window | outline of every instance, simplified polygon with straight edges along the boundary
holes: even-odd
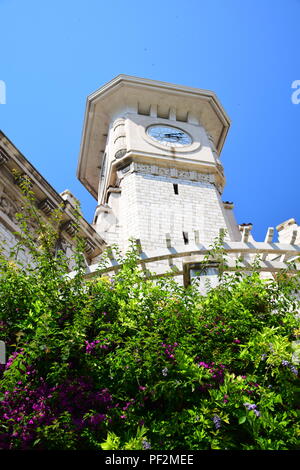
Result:
[[[197,262],[186,262],[183,264],[184,284],[186,288],[191,282],[194,277],[200,281],[199,286],[200,290],[206,291],[209,285],[211,288],[216,286],[218,282],[219,270],[219,263],[212,260],[204,262],[203,261]]]
[[[189,242],[188,236],[188,232],[182,232],[183,234],[184,243],[186,246]]]

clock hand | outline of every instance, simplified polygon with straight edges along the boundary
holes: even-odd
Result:
[[[164,136],[168,138],[177,138],[178,140],[182,138],[183,134],[184,133],[165,133]]]

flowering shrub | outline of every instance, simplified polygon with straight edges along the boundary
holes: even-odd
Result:
[[[5,341],[9,354],[8,363],[0,369],[0,449],[155,449],[171,450],[190,449],[299,449],[300,426],[299,375],[298,365],[293,355],[293,343],[299,336],[298,303],[293,296],[298,280],[284,272],[273,281],[262,281],[255,271],[243,278],[239,273],[230,277],[222,276],[219,286],[202,296],[195,285],[185,289],[169,279],[146,280],[136,265],[134,248],[124,258],[123,268],[111,279],[101,275],[89,281],[83,277],[80,240],[76,254],[77,274],[72,280],[66,275],[66,261],[62,253],[52,256],[57,233],[40,222],[41,247],[37,250],[26,230],[26,217],[22,216],[23,244],[31,250],[34,268],[20,266],[15,257],[8,261],[1,257],[0,312],[1,339]]]

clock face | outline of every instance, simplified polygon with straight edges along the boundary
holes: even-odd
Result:
[[[173,127],[169,126],[153,125],[155,126],[150,126],[147,130],[148,135],[153,139],[165,145],[170,146],[180,147],[192,144],[192,139],[190,135],[180,129]]]

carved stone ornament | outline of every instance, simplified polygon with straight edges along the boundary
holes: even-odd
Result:
[[[62,229],[64,230],[72,237],[76,234],[77,230],[77,228],[73,221],[72,220],[68,220],[63,226]]]
[[[55,206],[49,198],[47,198],[45,199],[39,203],[39,207],[46,215],[50,215],[53,211],[55,208]]]
[[[125,149],[122,149],[118,150],[115,154],[115,158],[117,159],[121,158],[126,154],[127,150]]]
[[[15,215],[19,210],[16,204],[6,195],[2,195],[0,198],[0,211],[1,211],[6,215],[15,223],[17,223],[17,219],[16,219]]]
[[[85,246],[85,252],[90,255],[91,254],[92,254],[96,247],[96,245],[88,239],[86,239],[85,242],[86,243]]]
[[[214,183],[215,181],[214,175],[210,174],[204,174],[196,171],[184,170],[174,168],[158,167],[153,165],[147,164],[134,163],[130,165],[132,165],[131,170],[138,173],[151,174],[168,177],[169,178],[173,178],[189,180],[201,182]]]
[[[0,149],[0,166],[6,163],[9,159],[9,157],[3,149]]]

